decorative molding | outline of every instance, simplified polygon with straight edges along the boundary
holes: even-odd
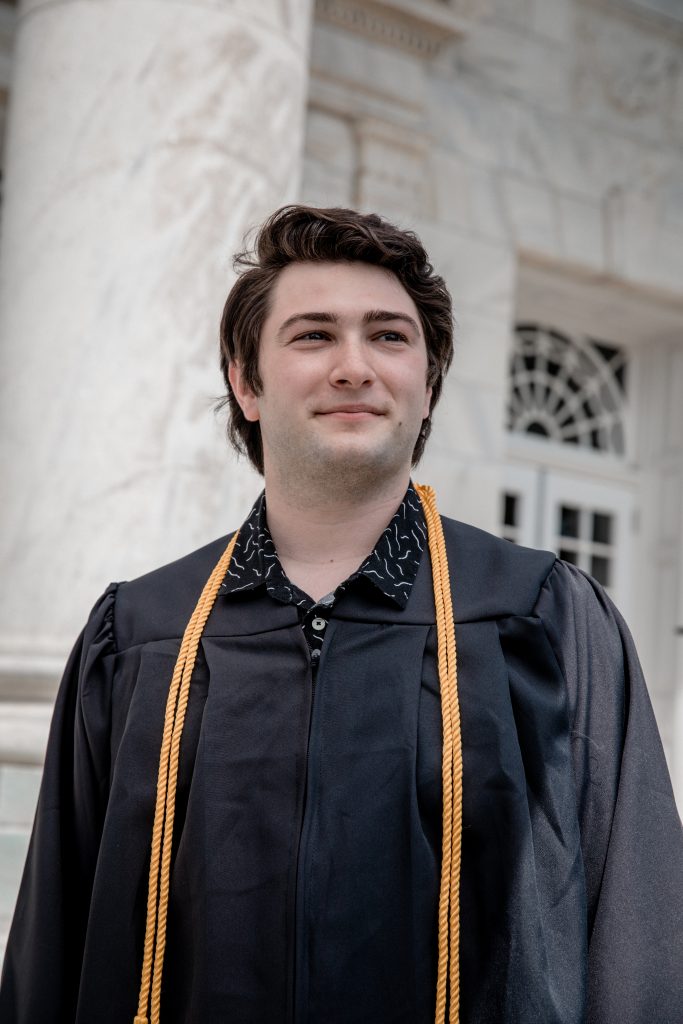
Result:
[[[369,117],[359,117],[355,123],[357,149],[356,190],[355,200],[361,206],[375,207],[379,201],[384,209],[400,211],[401,216],[408,217],[425,215],[428,198],[426,163],[429,151],[429,141],[417,132],[407,133],[400,127],[387,121]]]
[[[54,703],[65,660],[39,656],[28,657],[14,656],[2,653],[0,657],[0,764],[28,765],[41,766],[43,761]]]
[[[347,30],[388,47],[402,50],[416,56],[429,60],[437,56],[444,44],[465,35],[469,28],[472,16],[479,5],[479,0],[459,0],[454,4],[437,0],[347,0],[315,0],[315,16],[317,20]]]
[[[25,765],[42,765],[44,759],[52,714],[52,705],[47,703],[0,703],[0,764]]]
[[[418,132],[408,135],[402,126],[380,118],[364,115],[360,115],[354,119],[356,132],[359,142],[374,141],[388,147],[404,151],[424,160],[430,151],[430,142],[428,138]]]
[[[580,0],[580,4],[587,8],[594,8],[608,14],[617,16],[642,31],[663,35],[669,42],[679,42],[683,40],[683,7],[680,14],[669,13],[650,4],[645,0]]]
[[[56,696],[61,676],[64,668],[65,658],[60,659],[36,656],[12,656],[0,653],[0,719],[3,712],[3,704],[10,702],[53,703]]]
[[[354,124],[359,117],[376,118],[394,123],[404,134],[413,132],[418,133],[424,129],[424,117],[423,108],[420,103],[408,103],[403,99],[397,99],[395,95],[384,94],[381,88],[371,92],[366,88],[354,88],[352,83],[344,82],[325,77],[318,69],[312,69],[311,74],[312,84],[309,97],[309,109],[322,111],[333,116],[342,118]]]

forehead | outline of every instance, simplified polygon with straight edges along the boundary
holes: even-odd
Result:
[[[304,309],[343,313],[362,312],[372,309],[391,309],[409,314],[419,322],[419,316],[415,303],[394,273],[381,267],[361,262],[303,262],[290,264],[281,271],[273,289],[270,306],[270,317],[284,317]]]

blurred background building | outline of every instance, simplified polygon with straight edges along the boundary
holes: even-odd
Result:
[[[626,615],[636,636],[680,801],[683,783],[683,0],[102,0],[0,2],[0,107],[3,180],[0,335],[0,951],[3,946],[30,829],[51,707],[65,657],[93,602],[111,579],[131,578],[236,527],[260,488],[258,477],[231,456],[211,406],[223,387],[217,366],[217,323],[244,232],[286,200],[375,210],[418,232],[452,290],[458,323],[456,357],[418,478],[435,484],[442,511],[528,545],[552,548],[603,582]]]

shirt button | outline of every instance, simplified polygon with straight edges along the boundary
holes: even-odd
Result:
[[[313,629],[317,631],[321,631],[325,629],[327,623],[325,619],[317,617],[312,620],[311,624]]]

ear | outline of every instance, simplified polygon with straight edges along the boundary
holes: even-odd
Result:
[[[231,387],[244,416],[248,421],[255,422],[260,419],[257,396],[244,379],[240,364],[235,361],[230,361],[228,368],[228,375]]]
[[[429,415],[430,411],[430,406],[432,394],[433,389],[431,385],[426,388],[424,405],[423,406],[422,419],[426,419]]]

